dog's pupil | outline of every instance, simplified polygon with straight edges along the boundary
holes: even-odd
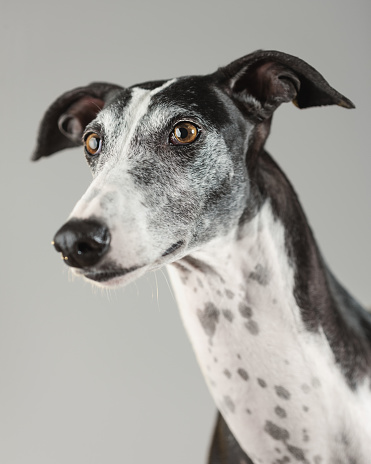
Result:
[[[188,134],[188,130],[186,128],[182,127],[176,129],[176,135],[179,139],[183,139],[187,138]]]

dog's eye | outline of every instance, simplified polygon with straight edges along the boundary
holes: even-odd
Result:
[[[192,123],[188,122],[179,122],[174,128],[170,136],[170,142],[175,145],[189,144],[195,141],[199,134],[199,130],[197,126]]]
[[[95,133],[91,133],[85,140],[85,149],[88,155],[92,156],[96,156],[97,155],[101,152],[102,144],[102,140],[99,135]]]

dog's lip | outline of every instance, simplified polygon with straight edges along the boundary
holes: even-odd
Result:
[[[133,266],[135,267],[127,268],[115,269],[115,268],[103,270],[85,271],[81,272],[81,275],[90,280],[98,282],[107,282],[116,278],[121,277],[132,272],[141,268],[143,266]]]

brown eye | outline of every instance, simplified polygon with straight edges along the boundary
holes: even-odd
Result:
[[[97,155],[101,152],[102,144],[102,140],[98,134],[94,133],[92,133],[86,138],[85,143],[85,149],[88,155],[93,156]]]
[[[199,133],[199,129],[193,124],[189,122],[179,122],[174,128],[172,134],[171,132],[170,141],[171,143],[177,145],[183,144],[187,144],[191,143],[195,141]]]

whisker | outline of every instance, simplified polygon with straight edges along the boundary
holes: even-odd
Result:
[[[157,304],[159,312],[162,310],[160,310],[159,299],[159,290],[157,278],[157,274],[155,270],[154,273],[156,284],[157,300]]]
[[[176,301],[171,285],[168,280],[167,275],[167,273],[162,269],[164,268],[160,268],[160,270],[165,279],[167,285],[170,291],[170,293],[172,297],[174,302],[176,303]]]

